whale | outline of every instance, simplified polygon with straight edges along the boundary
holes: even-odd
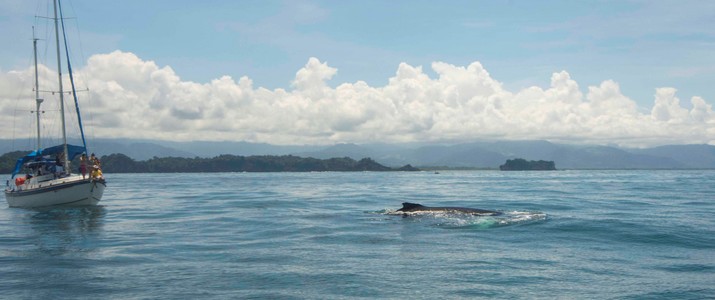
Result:
[[[404,214],[408,213],[431,212],[457,213],[464,214],[476,215],[485,216],[497,216],[502,214],[501,212],[479,209],[460,207],[430,207],[415,203],[405,202],[401,204],[404,206],[396,211]]]

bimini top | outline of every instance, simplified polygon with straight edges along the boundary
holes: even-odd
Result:
[[[11,178],[14,178],[21,170],[23,165],[28,162],[39,161],[45,156],[51,156],[55,155],[60,154],[64,151],[64,144],[59,145],[34,151],[30,153],[25,156],[18,159],[12,174]],[[69,153],[68,158],[70,161],[82,153],[86,152],[85,148],[81,146],[71,145],[68,144],[67,147]]]

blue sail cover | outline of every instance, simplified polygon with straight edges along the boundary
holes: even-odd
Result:
[[[25,163],[35,161],[41,160],[43,156],[51,156],[63,153],[64,149],[64,145],[62,144],[60,145],[54,146],[47,148],[34,151],[23,157],[17,160],[15,167],[12,174],[11,178],[14,178],[20,171]],[[68,152],[69,152],[67,157],[70,161],[79,155],[85,152],[85,148],[81,146],[71,145],[67,144]]]

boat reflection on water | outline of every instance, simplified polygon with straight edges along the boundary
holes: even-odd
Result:
[[[104,223],[104,218],[106,214],[106,209],[102,206],[83,206],[81,207],[69,207],[37,209],[33,209],[36,213],[30,217],[28,221],[30,226],[33,230],[31,239],[35,240],[37,254],[54,256],[69,255],[80,255],[84,253],[90,252],[98,248],[98,239],[101,234]]]

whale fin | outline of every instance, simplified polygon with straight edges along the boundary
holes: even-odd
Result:
[[[420,204],[407,202],[403,202],[402,204],[403,206],[402,208],[397,210],[398,211],[403,211],[403,212],[421,208],[424,207],[424,206]]]

